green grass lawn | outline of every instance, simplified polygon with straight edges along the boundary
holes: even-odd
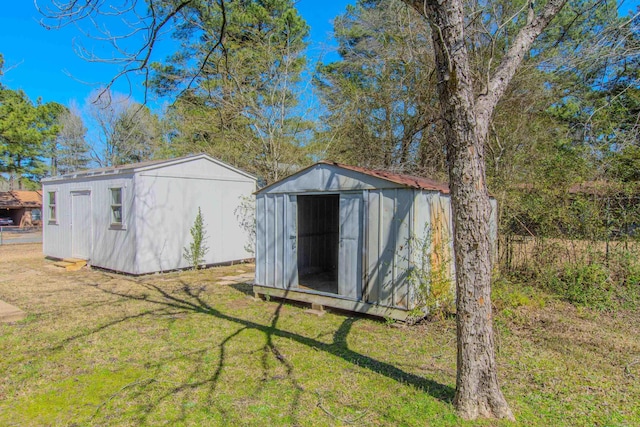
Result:
[[[249,284],[219,285],[219,278],[251,267],[245,265],[134,278],[85,269],[74,273],[56,269],[42,257],[38,245],[20,245],[21,251],[0,246],[0,298],[30,313],[23,322],[0,325],[0,426],[168,425],[289,426],[403,426],[512,425],[506,422],[487,421],[465,422],[457,417],[451,403],[455,384],[455,323],[452,319],[402,328],[384,321],[333,311],[320,318],[303,312],[308,307],[275,301],[254,301]],[[628,312],[609,314],[578,308],[546,296],[502,288],[497,299],[496,329],[501,384],[519,425],[574,425],[631,426],[640,424],[640,314]]]

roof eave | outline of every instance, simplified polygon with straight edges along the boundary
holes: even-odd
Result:
[[[132,172],[137,172],[150,170],[182,163],[184,162],[196,160],[201,159],[206,159],[214,163],[232,170],[235,172],[255,181],[257,181],[257,177],[217,159],[214,158],[204,153],[194,155],[181,157],[174,159],[170,159],[165,162],[161,162],[156,164],[144,166],[138,168],[134,168]]]
[[[75,173],[55,176],[56,177],[43,178],[40,182],[45,183],[83,178],[116,175],[129,174],[134,172],[136,168],[126,168],[124,169],[120,169],[102,170],[94,172],[91,172],[91,170]]]
[[[256,177],[250,174],[218,160],[206,154],[202,153],[158,162],[152,164],[140,166],[133,165],[124,168],[118,167],[96,170],[89,170],[42,179],[41,183],[49,183],[58,181],[71,180],[81,178],[87,178],[107,176],[113,176],[125,174],[131,174],[144,171],[152,170],[164,167],[204,158],[212,162],[232,170],[254,181],[258,181]]]

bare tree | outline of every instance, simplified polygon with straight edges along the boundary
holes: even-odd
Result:
[[[72,103],[68,111],[65,111],[59,118],[60,131],[57,136],[56,141],[57,148],[55,160],[52,165],[52,174],[64,174],[87,168],[91,159],[89,155],[89,147],[85,139],[87,130],[83,122],[79,108],[75,103]]]
[[[161,144],[160,126],[156,117],[151,113],[147,107],[133,102],[129,97],[103,89],[97,89],[87,100],[85,111],[92,128],[95,130],[90,139],[91,153],[92,159],[102,167],[114,166],[151,159]]]
[[[491,70],[485,88],[474,88],[467,47],[465,3],[461,0],[441,2],[434,0],[404,0],[430,23],[435,54],[440,104],[445,126],[446,143],[454,220],[454,241],[457,288],[457,374],[455,404],[462,417],[473,420],[479,416],[513,419],[513,415],[499,387],[495,357],[491,299],[491,258],[489,236],[489,219],[491,210],[486,182],[484,150],[489,132],[492,114],[519,66],[536,39],[565,4],[566,0],[550,0],[538,9],[530,1],[522,11],[526,17],[524,25],[520,28],[498,66]]]

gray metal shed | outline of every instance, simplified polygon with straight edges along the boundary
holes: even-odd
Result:
[[[43,180],[43,251],[46,256],[58,258],[78,258],[88,260],[90,265],[132,274],[143,274],[189,267],[183,256],[183,248],[191,242],[190,230],[200,207],[207,232],[209,250],[204,260],[206,264],[225,263],[254,257],[247,249],[250,242],[249,231],[242,228],[235,212],[244,199],[251,198],[256,188],[256,177],[203,154],[168,160],[154,161],[108,168],[88,170]]]
[[[403,320],[415,309],[422,309],[415,271],[443,271],[450,292],[454,292],[455,275],[453,257],[451,204],[447,186],[428,179],[326,162],[321,162],[260,190],[256,194],[256,271],[254,292],[259,295],[267,295]],[[496,235],[495,214],[491,231]]]

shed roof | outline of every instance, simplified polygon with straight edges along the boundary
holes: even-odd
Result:
[[[289,176],[277,182],[271,184],[257,191],[256,194],[264,192],[274,188],[286,181],[289,181],[295,177],[304,175],[313,169],[319,166],[326,165],[342,169],[375,178],[383,180],[398,186],[433,191],[437,191],[445,194],[449,194],[449,188],[447,184],[443,183],[427,178],[404,174],[400,174],[388,171],[369,169],[357,166],[353,166],[329,161],[320,161]]]
[[[0,192],[0,208],[26,208],[30,207],[35,208],[40,208],[42,205],[42,191],[37,191],[15,190],[14,191]]]
[[[48,178],[41,180],[44,182],[96,176],[129,173],[142,171],[199,159],[203,158],[223,166],[256,181],[257,178],[250,174],[205,154],[196,154],[172,159],[154,160],[116,166],[78,171],[63,175]]]
[[[449,188],[448,184],[440,182],[427,178],[415,176],[414,175],[402,174],[381,170],[376,170],[342,164],[334,162],[322,161],[318,163],[333,165],[346,169],[358,172],[379,178],[409,187],[419,189],[438,191],[447,194],[449,193]]]

